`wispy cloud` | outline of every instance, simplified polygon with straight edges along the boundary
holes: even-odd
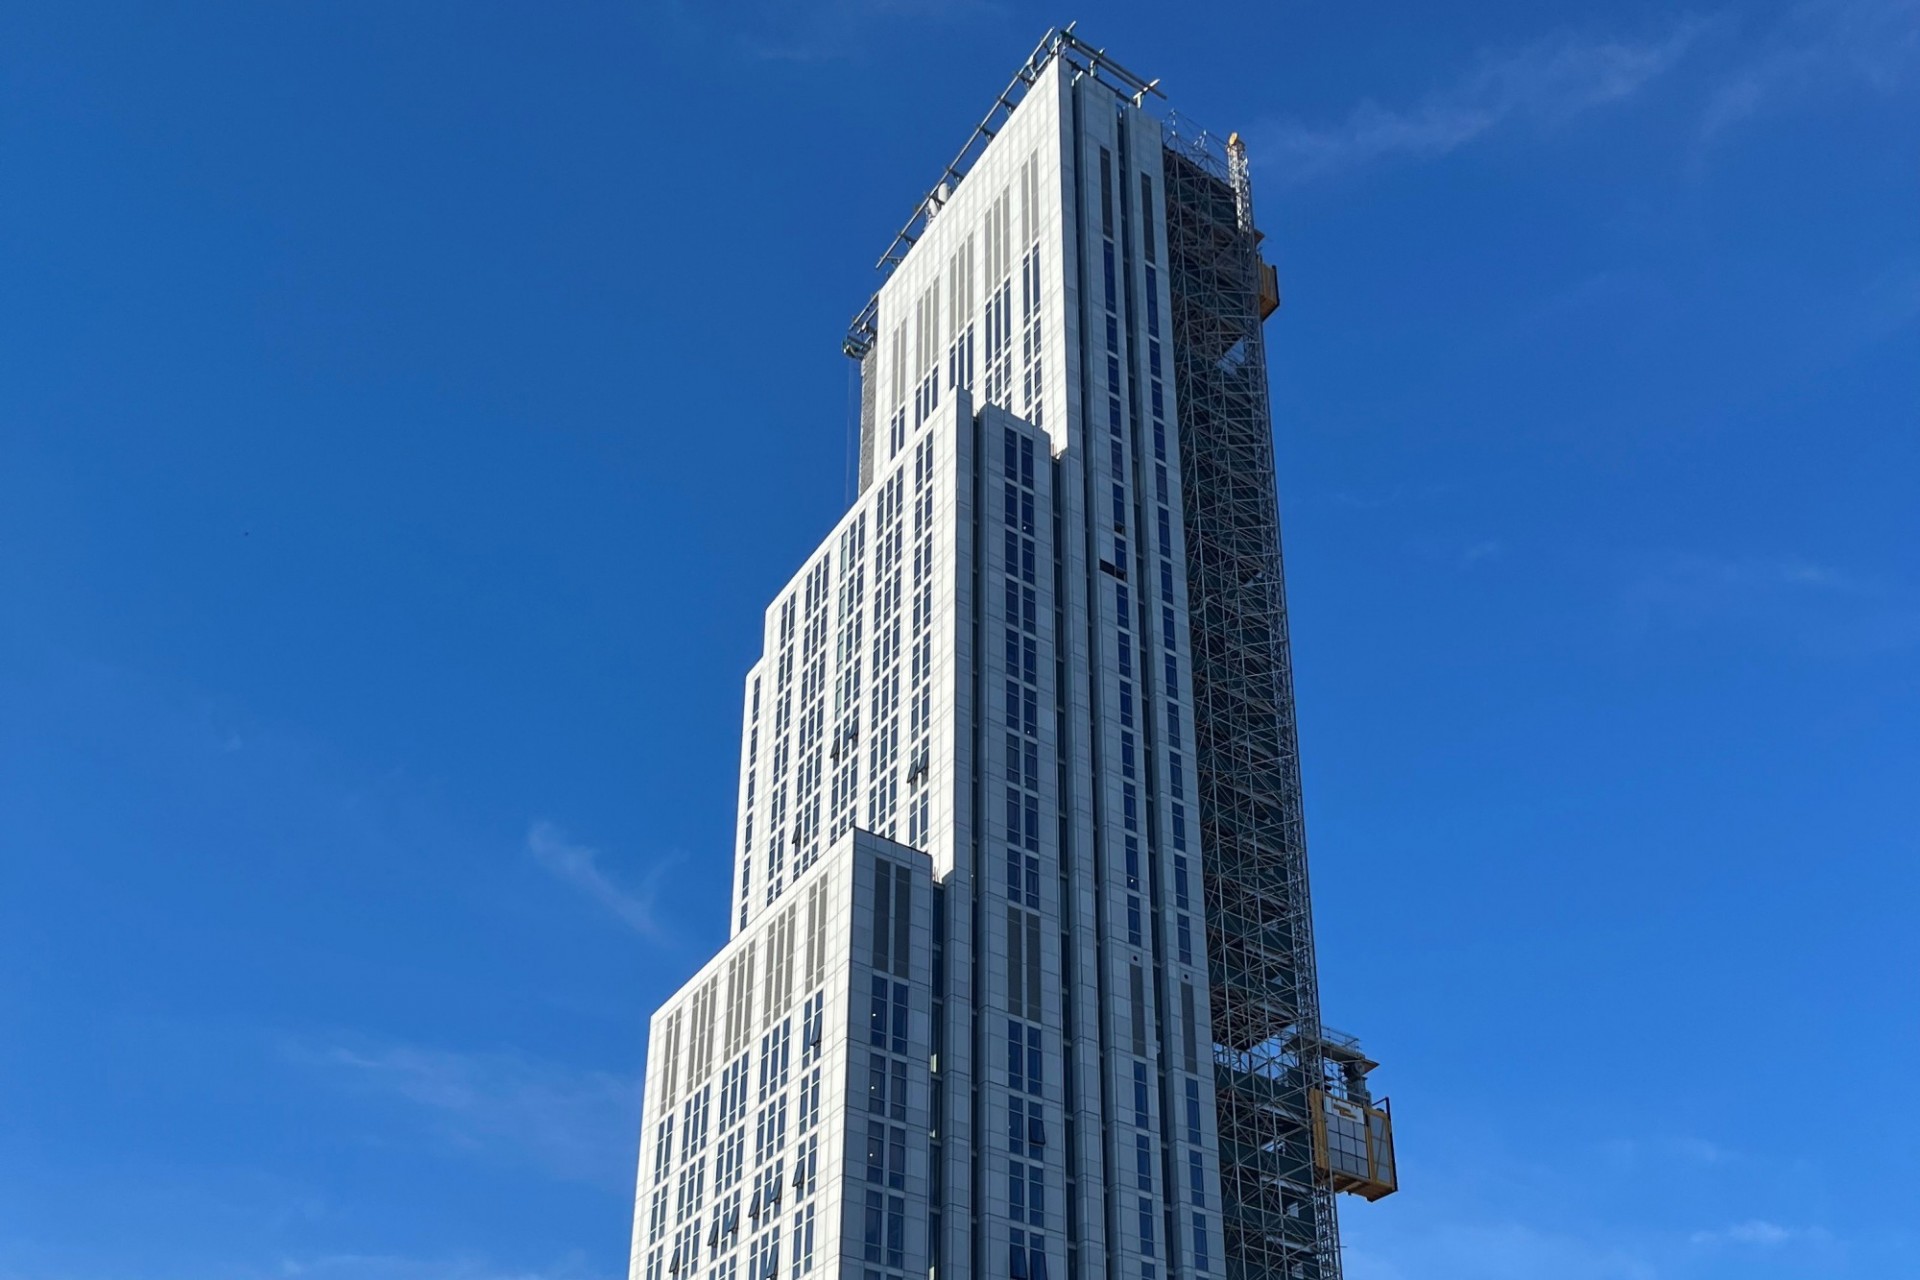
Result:
[[[1759,50],[1734,69],[1713,92],[1702,118],[1702,136],[1710,139],[1738,124],[1769,110],[1843,86],[1856,86],[1881,96],[1914,88],[1914,76],[1920,73],[1920,0],[1809,0],[1793,7],[1775,27],[1759,36]]]
[[[1672,556],[1634,576],[1621,590],[1621,607],[1630,631],[1642,634],[1661,630],[1698,632],[1713,628],[1742,628],[1828,656],[1856,657],[1903,650],[1920,642],[1920,608],[1906,594],[1874,579],[1801,557],[1738,559],[1686,553]]]
[[[1728,1147],[1705,1138],[1683,1134],[1646,1137],[1626,1137],[1610,1139],[1598,1144],[1598,1149],[1608,1165],[1623,1173],[1635,1173],[1650,1169],[1670,1170],[1679,1164],[1703,1168],[1724,1166],[1737,1159],[1737,1153]]]
[[[1372,1232],[1354,1234],[1363,1241],[1348,1249],[1345,1270],[1350,1280],[1530,1280],[1551,1276],[1558,1280],[1653,1280],[1659,1271],[1647,1257],[1615,1241],[1547,1230],[1517,1221],[1490,1223],[1446,1222],[1403,1234],[1374,1236]]]
[[[1497,539],[1483,539],[1472,543],[1461,550],[1458,563],[1460,568],[1467,569],[1481,562],[1496,560],[1504,555],[1504,545]]]
[[[659,881],[675,859],[669,858],[656,861],[644,874],[637,889],[622,888],[601,866],[599,849],[570,840],[560,828],[547,821],[535,821],[528,833],[525,846],[534,859],[551,874],[580,890],[642,936],[657,942],[667,940],[669,933],[656,912]]]
[[[1698,629],[1725,624],[1769,624],[1808,639],[1848,640],[1872,650],[1906,646],[1920,638],[1920,613],[1882,583],[1804,557],[1732,558],[1707,555],[1673,555],[1644,570],[1623,586],[1620,601],[1634,629]]]
[[[1733,1155],[1726,1147],[1707,1139],[1690,1136],[1681,1136],[1666,1140],[1666,1149],[1674,1153],[1676,1157],[1690,1163],[1702,1165],[1715,1165],[1726,1163]]]
[[[1465,76],[1409,106],[1390,107],[1371,100],[1360,103],[1342,123],[1321,126],[1288,120],[1255,132],[1257,160],[1271,163],[1286,179],[1301,180],[1392,158],[1427,160],[1443,156],[1495,130],[1506,128],[1551,129],[1589,111],[1628,100],[1674,67],[1694,45],[1709,23],[1698,17],[1685,17],[1663,32],[1645,39],[1602,37],[1566,32],[1518,48],[1483,52]]]
[[[426,1132],[455,1149],[513,1163],[530,1164],[560,1178],[620,1187],[630,1176],[642,1085],[636,1077],[606,1071],[568,1067],[510,1051],[472,1053],[349,1038],[334,1042],[289,1041],[283,1046],[288,1059],[321,1073],[330,1085],[369,1098],[407,1103]]]
[[[1507,544],[1496,538],[1475,538],[1429,532],[1411,540],[1407,549],[1423,559],[1460,572],[1470,571],[1479,566],[1500,561],[1507,553]]]
[[[1765,1219],[1751,1219],[1720,1229],[1696,1231],[1690,1235],[1689,1242],[1695,1246],[1708,1247],[1732,1246],[1765,1249],[1775,1249],[1794,1244],[1823,1244],[1831,1241],[1831,1234],[1820,1228],[1791,1228]]]
[[[1337,504],[1365,511],[1376,511],[1410,502],[1420,502],[1443,497],[1454,491],[1455,486],[1447,483],[1426,482],[1417,484],[1398,482],[1377,489],[1344,489],[1333,491],[1330,499]]]
[[[1546,133],[1580,116],[1631,100],[1691,58],[1690,92],[1702,139],[1710,141],[1745,120],[1847,87],[1884,97],[1914,93],[1920,82],[1920,0],[1803,0],[1770,25],[1742,28],[1725,13],[1682,15],[1663,31],[1637,37],[1564,31],[1518,47],[1483,50],[1463,74],[1415,102],[1393,105],[1367,98],[1336,124],[1285,119],[1253,130],[1255,162],[1272,168],[1282,180],[1298,182],[1392,160],[1431,161],[1499,131]]]
[[[287,1258],[280,1263],[276,1273],[283,1278],[315,1280],[614,1280],[611,1273],[588,1266],[581,1257],[571,1257],[533,1269],[499,1265],[477,1258],[417,1258],[380,1254],[342,1253],[305,1258]]]

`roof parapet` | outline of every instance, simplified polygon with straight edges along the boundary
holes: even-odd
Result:
[[[1158,79],[1147,80],[1133,73],[1075,34],[1076,22],[1065,27],[1050,29],[1019,69],[985,117],[914,210],[875,265],[884,280],[905,257],[932,218],[959,185],[977,159],[1052,61],[1059,59],[1081,73],[1097,79],[1138,106],[1149,96],[1165,98]],[[852,359],[864,359],[877,335],[877,291],[851,321],[841,350]]]

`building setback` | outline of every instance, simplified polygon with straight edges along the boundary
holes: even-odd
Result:
[[[1395,1189],[1390,1124],[1357,1043],[1320,1025],[1261,323],[1279,302],[1254,229],[1244,150],[1148,109],[1156,91],[1066,31],[1049,33],[883,259],[884,283],[847,334],[863,382],[859,498],[766,612],[763,653],[746,682],[730,942],[652,1018],[631,1280],[1203,1280],[1329,1280],[1340,1273],[1335,1191],[1378,1197]]]

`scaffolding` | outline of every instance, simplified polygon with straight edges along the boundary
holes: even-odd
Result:
[[[1341,1269],[1333,1173],[1319,1153],[1319,1112],[1330,1090],[1344,1096],[1343,1073],[1320,1022],[1262,321],[1278,297],[1259,253],[1243,147],[1186,127],[1176,116],[1165,127],[1166,221],[1192,638],[1195,736],[1227,1280],[1339,1280]]]

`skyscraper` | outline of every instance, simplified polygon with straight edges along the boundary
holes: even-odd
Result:
[[[1340,1274],[1334,1191],[1381,1196],[1395,1187],[1388,1113],[1371,1099],[1359,1045],[1321,1026],[1306,868],[1262,328],[1279,297],[1258,249],[1244,152],[1161,111],[1157,91],[1065,30],[1044,39],[886,253],[880,290],[856,318],[844,346],[862,369],[860,497],[767,610],[763,655],[747,676],[730,942],[653,1017],[632,1251],[632,1280],[960,1280],[1325,1280]]]

